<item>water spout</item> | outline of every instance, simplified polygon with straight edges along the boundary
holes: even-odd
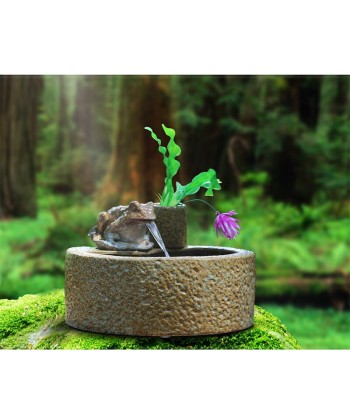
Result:
[[[161,236],[158,228],[155,222],[153,221],[146,224],[149,230],[158,244],[159,246],[163,251],[165,255],[165,257],[170,257],[170,256],[167,251]]]

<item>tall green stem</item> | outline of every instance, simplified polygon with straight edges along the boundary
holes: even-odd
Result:
[[[185,202],[182,202],[186,204],[194,201],[200,201],[204,203],[214,210],[217,213],[219,213],[212,205],[205,201],[201,199],[195,199],[197,198],[193,199],[192,199]]]

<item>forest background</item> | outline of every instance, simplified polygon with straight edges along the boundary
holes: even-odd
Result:
[[[0,264],[0,298],[16,298],[27,293],[40,293],[64,286],[64,253],[69,246],[92,245],[87,235],[99,211],[134,200],[155,201],[163,186],[164,168],[155,143],[143,127],[149,126],[162,137],[161,123],[176,129],[176,140],[182,146],[181,165],[178,181],[186,183],[199,172],[214,168],[222,183],[222,191],[215,193],[213,198],[205,198],[220,211],[237,210],[243,231],[235,241],[218,239],[213,230],[213,215],[203,204],[189,204],[189,244],[222,245],[254,250],[257,260],[257,279],[256,302],[279,316],[305,348],[350,348],[349,324],[350,265],[349,250],[349,232],[350,76],[231,76],[227,75],[177,76],[0,76],[0,221],[1,241]]]

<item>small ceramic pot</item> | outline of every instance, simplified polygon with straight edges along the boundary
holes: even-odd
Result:
[[[185,205],[181,204],[175,207],[160,206],[160,203],[155,203],[154,206],[156,217],[155,222],[159,230],[160,234],[167,249],[179,249],[187,247],[187,214]],[[152,236],[151,239],[157,245]]]

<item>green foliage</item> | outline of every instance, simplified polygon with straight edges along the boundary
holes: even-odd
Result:
[[[29,255],[29,252],[35,244],[45,238],[48,232],[48,228],[54,221],[49,212],[45,211],[40,211],[39,215],[36,219],[28,218],[23,218],[10,221],[6,221],[0,222],[1,245],[0,256],[0,298],[5,297],[15,298],[27,292],[26,290],[33,290],[37,292],[38,288],[29,277],[28,273],[28,265],[26,261]],[[51,284],[49,289],[53,288]]]
[[[163,162],[166,168],[165,186],[163,190],[160,202],[162,206],[177,206],[173,204],[174,191],[172,181],[173,178],[177,173],[180,167],[180,162],[176,159],[181,153],[180,147],[176,144],[174,139],[175,135],[175,130],[167,127],[162,123],[162,127],[165,133],[169,138],[167,148],[161,145],[161,141],[156,135],[150,127],[145,127],[145,129],[151,132],[151,136],[156,140],[158,144],[158,148],[159,152],[163,155]],[[168,156],[165,154],[168,150]]]
[[[350,349],[350,335],[349,331],[350,323],[350,313],[339,311],[332,309],[298,308],[291,305],[283,306],[271,304],[260,304],[267,310],[280,318],[287,326],[292,335],[296,337],[301,345],[302,349]]]
[[[247,186],[258,185],[265,185],[269,180],[269,176],[267,172],[263,171],[252,171],[241,175],[240,180],[241,178],[241,183]]]
[[[32,296],[27,295],[17,300],[0,300],[0,349],[143,349],[261,349],[299,349],[300,347],[296,339],[292,337],[278,319],[268,312],[259,307],[255,307],[254,324],[252,328],[235,333],[212,336],[184,337],[164,339],[158,338],[105,335],[80,331],[69,328],[64,322],[65,312],[63,291],[60,290],[49,294]]]
[[[188,205],[188,242],[192,245],[217,245],[241,248],[256,252],[257,276],[257,296],[269,294],[277,296],[289,293],[297,296],[298,290],[308,290],[316,295],[330,291],[329,285],[323,280],[321,276],[333,276],[339,278],[341,286],[345,289],[347,284],[347,277],[350,271],[350,256],[348,248],[350,241],[350,221],[348,212],[344,212],[344,217],[336,217],[332,211],[333,207],[331,203],[295,206],[280,202],[274,202],[269,198],[263,196],[262,184],[254,185],[244,189],[239,197],[233,198],[224,193],[217,195],[215,205],[217,210],[224,212],[235,209],[238,213],[242,230],[237,239],[231,241],[224,239],[218,240],[211,227],[215,218],[209,210],[195,210],[193,206]],[[319,286],[312,283],[312,276],[306,283],[303,279],[305,275],[314,275],[313,279],[319,282]],[[252,184],[255,178],[250,174],[249,180]]]
[[[268,172],[271,179],[264,189],[264,193],[280,201],[294,203],[312,203],[317,200],[322,204],[331,199],[338,208],[348,196],[350,186],[348,168],[350,163],[348,138],[350,133],[349,113],[350,93],[350,78],[346,76],[215,76],[179,76],[174,79],[175,113],[176,121],[181,129],[186,148],[187,170],[189,175],[208,160],[213,160],[212,166],[220,173],[225,191],[239,191],[238,178],[234,181],[230,180],[233,172],[236,176],[255,170],[262,170]],[[201,157],[194,157],[200,151]]]
[[[144,128],[151,132],[152,137],[158,144],[158,150],[163,156],[163,162],[166,167],[166,171],[165,186],[161,195],[160,204],[163,206],[176,206],[187,196],[197,193],[201,187],[208,189],[207,190],[204,196],[213,196],[213,190],[220,190],[221,186],[220,185],[221,181],[217,179],[215,170],[210,169],[195,176],[190,183],[184,186],[177,182],[176,185],[176,191],[174,191],[172,180],[177,173],[180,167],[180,162],[176,159],[181,153],[181,148],[174,142],[175,130],[167,127],[162,123],[163,130],[170,139],[167,148],[161,145],[161,141],[149,126]],[[166,154],[168,150],[168,157]]]
[[[20,330],[29,331],[25,330],[29,327],[38,327],[42,321],[48,318],[53,319],[63,315],[65,311],[64,302],[64,298],[61,290],[45,296],[38,296],[28,295],[16,301],[6,300],[0,300],[0,306],[1,310],[0,317],[0,341],[10,336],[16,335]]]
[[[213,196],[213,190],[220,190],[221,186],[220,185],[221,181],[217,179],[215,170],[211,169],[210,168],[207,172],[203,172],[194,177],[190,183],[184,186],[182,186],[178,181],[176,184],[176,191],[174,195],[174,198],[177,204],[187,196],[192,195],[198,192],[201,187],[206,188],[205,196]]]
[[[9,221],[0,222],[0,228],[2,247],[0,254],[0,298],[16,298],[26,293],[33,293],[44,292],[63,287],[64,283],[64,262],[65,252],[70,246],[92,245],[91,240],[86,236],[89,230],[95,222],[96,216],[96,209],[89,200],[76,193],[70,196],[52,195],[40,190],[40,213],[36,219],[23,218]]]

